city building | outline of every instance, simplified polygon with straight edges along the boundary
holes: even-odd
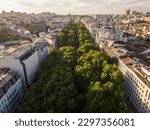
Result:
[[[119,41],[123,41],[123,32],[121,31],[109,28],[102,28],[99,30],[98,37],[106,40],[110,39],[111,40]]]
[[[57,21],[51,21],[49,25],[50,29],[50,30],[54,30],[59,28],[63,28],[63,22]]]
[[[135,61],[128,57],[121,59],[118,66],[119,68],[122,72],[124,76],[125,81],[124,82],[123,86],[125,93],[126,91],[127,100],[133,109],[137,112],[150,112],[150,67],[147,67]]]
[[[2,68],[4,69],[0,69],[0,113],[14,112],[17,108],[18,104],[19,104],[24,94],[23,87],[21,79],[21,77],[19,76],[11,70],[10,69]]]
[[[25,90],[27,86],[31,85],[31,84],[35,78],[37,72],[41,63],[47,56],[49,54],[48,49],[46,45],[34,45],[26,44],[22,44],[18,46],[13,46],[0,51],[0,68],[5,68],[3,67],[10,68],[15,72],[21,76],[24,88]]]
[[[130,14],[130,9],[126,10],[126,16],[129,16]]]
[[[36,33],[42,32],[46,32],[47,31],[46,28],[46,23],[43,21],[39,21],[41,22],[33,22],[30,24],[30,28],[31,32]]]

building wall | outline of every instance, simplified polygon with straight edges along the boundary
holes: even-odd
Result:
[[[37,23],[31,23],[30,28],[33,33],[35,31],[40,32],[46,32],[46,25],[44,21]]]
[[[39,64],[38,53],[36,50],[28,59],[24,60],[23,61],[23,62],[25,66],[25,70],[27,75],[28,85],[31,85],[32,82],[35,78],[36,73],[39,67]]]
[[[40,65],[46,58],[49,54],[48,48],[46,47],[43,48],[38,50],[38,56]]]
[[[3,58],[5,59],[0,59],[0,68],[9,68],[15,72],[20,76],[21,76],[24,88],[26,88],[27,84],[26,83],[25,76],[24,72],[23,67],[19,59],[14,59],[13,57],[9,56],[7,57]]]
[[[39,48],[30,56],[26,59],[22,61],[19,59],[15,58],[12,56],[6,56],[6,57],[2,59],[1,57],[0,60],[0,68],[9,68],[15,72],[20,76],[21,76],[24,88],[25,90],[28,85],[31,85],[32,82],[35,78],[36,73],[38,70],[40,65],[45,59],[49,53],[47,47],[44,47],[42,50]]]
[[[134,106],[138,112],[150,112],[150,88],[129,68],[120,60],[119,63],[119,69],[123,72],[124,78],[125,80],[123,85],[124,87],[124,89],[127,95]]]
[[[16,109],[23,96],[24,92],[23,94],[23,86],[21,80],[21,78],[19,78],[14,85],[10,86],[8,90],[4,96],[0,99],[0,113],[5,112],[5,113],[10,112],[14,112]]]
[[[123,32],[112,33],[108,31],[109,32],[103,31],[99,31],[98,36],[96,37],[104,38],[106,41],[108,39],[118,41],[123,41]]]

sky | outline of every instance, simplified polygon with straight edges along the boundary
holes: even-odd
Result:
[[[113,14],[117,14],[126,13],[124,12],[128,9],[145,12],[150,11],[150,0],[0,0],[0,12],[4,10],[7,11],[13,10],[19,12],[35,13],[46,12],[54,12],[58,14],[70,14],[68,13],[75,14],[109,14],[107,13]]]

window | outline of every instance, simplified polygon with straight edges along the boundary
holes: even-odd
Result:
[[[147,96],[148,90],[147,89],[145,96],[146,98]]]
[[[149,93],[148,100],[150,100],[150,91]]]

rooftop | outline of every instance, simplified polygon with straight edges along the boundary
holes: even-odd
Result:
[[[27,52],[29,49],[31,45],[29,44],[20,44],[22,45],[15,46],[11,46],[6,48],[2,50],[0,50],[0,58],[4,58],[6,56],[12,56],[21,57],[19,56],[23,54],[21,53]]]
[[[133,61],[134,60],[129,57],[125,57],[127,58],[123,58],[121,59],[125,64]]]
[[[122,57],[123,57],[127,56],[128,50],[125,49],[127,48],[121,47],[116,47],[112,46],[112,50],[117,56],[121,58]]]
[[[149,88],[150,86],[150,68],[145,66],[138,63],[131,63],[133,64],[128,64],[127,66],[142,80]]]

